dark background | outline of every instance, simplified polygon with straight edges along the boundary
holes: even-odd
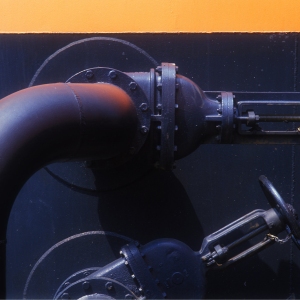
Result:
[[[299,146],[253,145],[204,145],[187,157],[177,162],[177,168],[171,172],[152,170],[126,170],[116,173],[90,169],[85,163],[57,163],[42,169],[29,179],[16,199],[9,221],[7,252],[7,282],[8,298],[22,298],[26,288],[28,298],[51,298],[64,280],[73,273],[87,267],[103,266],[118,256],[120,246],[126,242],[125,238],[97,233],[86,235],[58,245],[37,264],[29,281],[30,271],[46,251],[55,244],[73,235],[90,231],[106,231],[120,234],[139,241],[144,244],[160,237],[176,238],[186,243],[195,251],[200,249],[203,238],[245,214],[257,208],[268,209],[268,204],[258,184],[259,175],[264,174],[270,179],[286,201],[300,211],[299,194]],[[297,34],[121,34],[106,36],[123,39],[143,49],[159,62],[175,62],[179,67],[179,73],[190,78],[206,91],[240,91],[287,92],[300,91],[298,68],[299,55]],[[293,244],[289,242],[281,246],[276,245],[249,259],[225,270],[208,273],[206,298],[300,298],[300,256]],[[91,36],[87,35],[0,35],[0,98],[28,86],[37,70],[51,54],[70,43]],[[148,71],[153,65],[145,56],[127,45],[106,40],[96,40],[74,45],[51,59],[36,79],[35,84],[65,81],[74,74],[89,67],[104,66],[116,68],[125,71]]]

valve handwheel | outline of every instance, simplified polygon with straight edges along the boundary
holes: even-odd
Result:
[[[287,226],[286,230],[292,234],[292,238],[296,245],[300,249],[300,224],[299,220],[298,215],[292,205],[285,202],[272,184],[267,178],[266,176],[262,175],[259,178],[260,185],[271,207],[275,209],[278,213]]]

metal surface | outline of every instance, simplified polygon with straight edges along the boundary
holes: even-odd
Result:
[[[72,163],[56,165],[56,172],[63,175],[73,185],[64,185],[42,170],[29,180],[16,201],[9,228],[9,276],[10,295],[18,295],[18,285],[22,286],[22,279],[40,254],[61,238],[80,231],[87,227],[113,229],[147,241],[162,236],[173,236],[188,243],[194,249],[199,249],[199,236],[212,232],[218,227],[256,207],[261,196],[253,183],[260,173],[274,174],[274,180],[282,195],[292,198],[299,193],[298,186],[299,170],[294,167],[298,157],[297,146],[263,146],[202,146],[188,157],[178,162],[174,173],[156,174],[156,179],[151,172],[130,185],[121,186],[121,178],[111,179],[111,186],[118,186],[119,190],[108,193],[97,191],[93,197],[79,189],[73,189],[74,185],[93,186],[95,180],[102,180],[99,174],[88,177],[88,170],[79,163],[71,168]],[[216,34],[212,35],[147,35],[143,36],[123,35],[124,38],[140,46],[156,57],[158,61],[173,61],[180,66],[181,73],[193,80],[205,90],[242,91],[297,91],[298,74],[297,69],[297,35],[236,35]],[[207,298],[262,298],[287,297],[298,291],[298,257],[291,254],[293,250],[287,244],[283,250],[273,248],[231,270],[208,276]],[[44,59],[61,47],[83,37],[76,35],[34,36],[1,36],[1,92],[4,96],[27,85],[35,71]],[[124,46],[106,42],[105,47],[94,40],[70,48],[48,63],[38,82],[64,81],[78,71],[96,66],[107,66],[125,71],[140,70],[149,70],[141,56],[133,54]],[[155,207],[159,207],[159,212],[154,212],[150,205],[151,201]],[[257,137],[242,141],[256,143]],[[274,139],[261,137],[265,143]],[[51,209],[42,203],[51,203]],[[49,263],[48,270],[54,270]],[[229,206],[235,209],[226,210]],[[298,205],[295,198],[294,205]]]

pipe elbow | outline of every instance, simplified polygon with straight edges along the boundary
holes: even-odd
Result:
[[[14,199],[25,181],[38,169],[54,161],[89,159],[111,159],[128,155],[131,144],[134,140],[137,129],[137,113],[133,102],[128,94],[120,88],[113,85],[104,83],[86,84],[72,84],[58,83],[38,86],[19,91],[2,99],[0,105],[0,193],[6,207],[9,212]]]
[[[25,156],[35,153],[35,159],[42,154],[46,160],[82,159],[93,156],[101,159],[106,159],[119,155],[127,149],[135,133],[137,124],[135,107],[129,96],[121,89],[112,85],[103,83],[93,84],[70,84],[59,83],[38,86],[22,90],[2,99],[0,103],[0,136],[1,152],[12,153],[18,152],[20,159],[24,159]]]

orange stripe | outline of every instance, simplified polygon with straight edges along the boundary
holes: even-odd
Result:
[[[133,32],[139,33],[150,32],[157,33],[164,32],[168,33],[185,32],[300,32],[300,24],[299,20],[300,6],[300,0],[146,0],[36,0],[0,0],[0,33],[110,33]]]

